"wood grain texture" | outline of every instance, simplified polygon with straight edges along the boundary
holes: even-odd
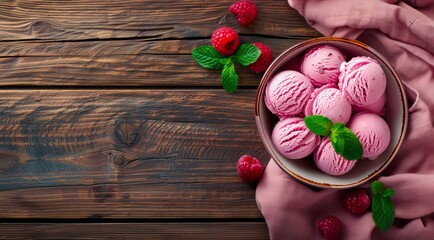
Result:
[[[60,218],[101,217],[120,218],[124,217],[139,218],[198,218],[202,217],[229,218],[261,217],[254,200],[254,186],[241,183],[236,173],[236,161],[242,154],[251,154],[267,162],[268,156],[258,136],[254,120],[254,108],[255,90],[242,90],[234,94],[227,94],[222,90],[7,90],[0,91],[0,171],[0,218]]]
[[[232,95],[221,90],[220,73],[200,68],[191,57],[191,50],[200,45],[208,44],[212,32],[219,26],[230,26],[238,30],[242,42],[263,42],[270,46],[275,57],[291,46],[305,39],[320,36],[285,0],[253,0],[258,7],[258,19],[248,28],[241,28],[227,9],[233,0],[211,1],[189,0],[93,0],[0,0],[0,218],[6,221],[19,218],[26,222],[26,218],[39,219],[72,219],[78,223],[0,223],[0,239],[269,239],[265,222],[255,222],[262,217],[255,203],[255,186],[242,183],[236,173],[236,161],[243,153],[259,157],[266,164],[269,158],[259,138],[254,121],[255,88],[263,75],[250,73],[244,68],[238,68],[240,90]],[[98,219],[101,223],[79,223],[84,219]],[[113,223],[121,219],[135,219],[126,223]]]
[[[234,240],[246,239],[253,240],[264,240],[269,239],[266,222],[207,222],[205,223],[105,223],[103,224],[93,223],[47,224],[0,224],[0,239],[49,239],[55,240],[68,239],[84,239],[88,240],[97,239],[149,239],[156,240],[160,239],[164,240],[171,239],[201,240],[205,239],[216,240],[223,240],[221,239]]]
[[[158,41],[136,40],[122,40],[118,41],[53,42],[7,42],[0,44],[0,86],[106,86],[221,86],[220,71],[204,69],[195,62],[191,55],[191,50],[198,46],[210,44],[210,40],[176,40]],[[301,41],[300,39],[285,39],[250,37],[242,37],[244,42],[253,42],[260,41],[269,45],[276,57],[286,49]],[[240,86],[257,86],[263,74],[255,74],[238,65],[239,80]]]
[[[166,0],[162,1],[144,0],[100,0],[96,1],[80,0],[65,1],[61,0],[2,0],[0,4],[0,41],[21,40],[79,40],[125,38],[137,38],[156,39],[209,37],[215,28],[222,25],[234,26],[243,34],[257,34],[282,37],[301,36],[318,36],[317,32],[308,26],[304,19],[283,0],[279,1],[259,0],[254,1],[258,7],[259,11],[257,21],[249,28],[243,28],[239,27],[234,16],[229,13],[227,9],[233,1],[229,0],[215,1],[187,0]]]

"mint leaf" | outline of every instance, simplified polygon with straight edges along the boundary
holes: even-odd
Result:
[[[356,160],[362,158],[363,152],[363,148],[359,140],[355,134],[349,129],[345,127],[343,123],[337,123],[332,126],[331,131],[330,140],[334,148],[335,152],[341,155],[348,160]]]
[[[324,136],[329,136],[331,132],[331,129],[333,125],[332,121],[326,117],[319,115],[310,115],[312,116],[307,116],[303,118],[305,124],[308,129],[312,132],[317,135]]]
[[[378,181],[375,181],[371,183],[371,189],[374,194],[383,194],[384,190],[384,186],[383,183],[382,183]]]
[[[206,46],[202,46],[197,48],[192,51],[192,55],[198,64],[205,68],[210,69],[221,69],[224,67],[224,63],[221,61],[225,59],[222,55],[218,53],[216,49],[209,45]]]
[[[345,128],[344,124],[342,123],[336,123],[331,127],[331,131],[330,140],[334,148],[336,153],[341,154],[344,152],[345,144],[344,139],[339,137],[339,134],[343,132]]]
[[[394,194],[394,190],[390,188],[385,189],[383,183],[378,181],[374,181],[371,185],[371,189],[373,193],[372,208],[372,215],[374,222],[379,229],[383,232],[387,231],[387,230],[393,223],[395,214],[394,207],[392,202],[391,197]]]
[[[343,151],[341,155],[348,160],[357,160],[361,158],[362,158],[363,152],[363,148],[359,140],[356,136],[350,129],[346,128],[345,129],[345,130],[338,135],[338,139],[339,138],[343,139],[344,143],[344,147]]]
[[[372,207],[372,215],[375,225],[383,232],[387,231],[394,221],[394,207],[392,201],[390,197],[384,197],[380,194],[376,194],[373,196]]]
[[[345,150],[345,140],[338,135],[340,134],[332,131],[331,135],[330,136],[330,140],[335,151],[337,153],[341,155],[343,155],[343,154]]]
[[[223,87],[227,92],[232,93],[236,91],[238,83],[238,76],[235,70],[234,64],[235,63],[231,62],[227,64],[223,67],[221,78]]]
[[[223,66],[228,64],[232,62],[233,62],[233,61],[232,57],[228,57],[230,58],[226,58],[220,59],[220,62]]]
[[[261,51],[255,46],[251,44],[241,44],[235,54],[236,59],[238,63],[239,63],[243,66],[247,66],[253,63],[258,59],[261,54]]]
[[[391,197],[395,192],[393,189],[389,188],[387,188],[387,190],[386,188],[382,194],[383,197]]]
[[[339,122],[332,125],[334,126],[331,127],[331,131],[335,133],[336,134],[338,134],[342,132],[343,130],[344,132],[345,127],[344,123]]]

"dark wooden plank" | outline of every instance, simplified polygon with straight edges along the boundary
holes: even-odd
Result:
[[[169,239],[184,239],[193,240],[214,239],[219,240],[223,239],[234,240],[244,239],[257,240],[264,240],[269,239],[268,230],[265,222],[216,222],[194,223],[184,223],[179,223],[76,223],[54,224],[0,224],[0,239],[51,239],[55,240],[68,239],[87,239],[85,240],[97,239],[160,239],[164,240]]]
[[[235,169],[237,158],[243,154],[251,154],[267,162],[268,156],[259,138],[254,121],[254,108],[255,90],[242,90],[234,94],[227,94],[222,90],[150,90],[2,90],[0,94],[0,218],[40,218],[121,217],[144,218],[240,218],[261,217],[254,200],[254,186],[241,183]]]
[[[121,41],[101,41],[36,43],[22,42],[8,42],[0,44],[0,86],[20,86],[24,85],[31,86],[115,86],[221,86],[220,71],[204,69],[195,62],[191,55],[191,50],[200,45],[210,44],[210,40],[179,40],[157,41],[131,40],[123,40]],[[260,41],[269,44],[275,56],[279,54],[289,47],[301,41],[300,39],[282,39],[251,37],[242,37],[244,42],[253,42]],[[257,86],[263,74],[253,74],[245,68],[239,67],[238,71],[240,75],[240,86]]]
[[[191,0],[166,0],[162,1],[144,0],[97,0],[90,2],[86,0],[73,0],[69,1],[59,0],[1,0],[0,5],[0,41],[41,39],[48,40],[78,40],[120,38],[132,38],[136,37],[154,39],[181,38],[193,38],[209,36],[214,29],[222,24],[236,27],[242,34],[257,34],[273,36],[318,36],[317,32],[308,26],[304,19],[294,10],[290,8],[286,1],[278,0],[254,0],[260,10],[257,20],[251,28],[239,28],[235,18],[226,10],[234,0],[211,1]]]

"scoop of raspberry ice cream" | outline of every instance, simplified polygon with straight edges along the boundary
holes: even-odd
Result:
[[[316,89],[307,103],[304,112],[306,116],[315,115],[320,115],[324,116],[328,118],[334,123],[340,122],[347,123],[351,116],[352,111],[352,107],[343,93],[338,89],[333,87],[333,85],[324,85],[323,87]]]
[[[296,116],[304,110],[306,103],[314,89],[313,86],[307,78],[302,74],[296,71],[287,70],[279,73],[272,78],[268,83],[265,90],[265,103],[269,110],[281,118],[284,117],[289,117]]]
[[[318,145],[320,141],[320,137],[311,132],[306,126],[302,118],[296,117],[291,117],[279,121],[275,126],[272,133],[272,140],[277,150],[284,156],[290,159],[300,159],[310,155],[313,151]]]
[[[360,113],[354,116],[349,123],[348,128],[352,130],[359,140],[363,148],[363,157],[373,160],[375,159],[385,151],[389,145],[391,137],[390,129],[386,121],[376,114],[367,112],[365,113]]]
[[[319,146],[314,153],[314,160],[318,168],[325,173],[330,175],[337,176],[342,175],[350,171],[355,165],[357,161],[353,160],[347,160],[342,156],[336,153],[331,142],[329,137],[325,137],[321,142]]]
[[[301,72],[306,75],[315,87],[319,87],[326,84],[333,83],[337,83],[339,78],[340,70],[340,65],[345,61],[345,57],[341,51],[335,47],[330,45],[318,45],[308,50],[304,56],[301,65]]]
[[[386,104],[387,98],[387,94],[385,91],[384,94],[376,101],[370,104],[363,106],[352,105],[353,112],[355,113],[364,112],[368,112],[375,113],[379,115],[384,115],[386,110],[385,106]]]
[[[373,59],[365,56],[352,58],[348,63],[342,63],[341,68],[341,73],[339,77],[339,86],[348,99],[351,104],[359,106],[365,106],[373,103],[379,99],[385,92],[387,82],[385,73],[379,63]]]

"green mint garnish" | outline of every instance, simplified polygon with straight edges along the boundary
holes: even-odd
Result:
[[[342,123],[337,123],[333,124],[331,120],[326,117],[319,115],[310,115],[312,116],[307,116],[303,119],[307,128],[312,132],[317,135],[322,136],[330,136],[330,140],[336,153],[342,155],[345,159],[350,160],[356,160],[361,158],[363,154],[363,148],[359,140],[353,132]]]
[[[345,125],[344,124],[339,122],[339,123],[334,124],[331,129],[330,140],[334,148],[337,153],[341,153],[344,152],[345,148],[345,139],[339,136],[345,129]]]
[[[393,203],[392,202],[391,197],[394,193],[394,189],[387,188],[385,189],[383,184],[375,180],[371,185],[371,189],[373,193],[372,208],[372,215],[375,225],[383,232],[387,231],[394,221],[394,216],[395,216]]]
[[[335,124],[334,123],[331,129],[332,133],[335,133],[333,134],[337,135],[344,131],[345,129],[345,125],[343,123],[339,122]]]
[[[371,183],[371,189],[374,195],[375,194],[382,194],[384,191],[385,190],[384,187],[383,183],[382,183],[378,181],[375,181]]]
[[[241,44],[235,54],[237,62],[241,64],[243,66],[247,66],[253,63],[258,59],[261,54],[261,51],[255,46],[251,44]]]
[[[389,188],[388,188],[383,192],[382,196],[383,194],[383,197],[391,197],[395,192],[393,189]]]
[[[225,57],[218,53],[211,45],[203,46],[197,48],[192,51],[193,58],[195,59],[198,64],[205,68],[210,69],[223,69],[221,73],[221,80],[223,88],[228,92],[232,93],[236,91],[238,84],[238,76],[235,70],[234,62],[239,62],[242,66],[246,66],[256,62],[262,52],[255,46],[251,44],[241,44],[235,54],[229,57]]]
[[[333,132],[332,133],[330,136],[330,140],[334,149],[336,153],[340,154],[344,152],[345,150],[345,139],[340,136],[340,135]]]
[[[328,136],[331,134],[331,130],[333,126],[333,122],[329,119],[326,117],[319,115],[310,115],[312,116],[307,116],[303,119],[307,128],[315,134],[317,135],[324,136]]]
[[[232,61],[224,66],[223,71],[222,69],[221,79],[223,87],[227,92],[232,93],[236,91],[238,83],[238,76],[235,70],[234,64]]]
[[[348,160],[356,160],[361,158],[363,154],[363,148],[359,140],[356,136],[350,129],[346,128],[341,132],[341,133],[337,134],[337,145],[341,145],[338,149],[334,148],[336,152],[341,155]],[[335,145],[332,140],[332,145],[334,146]]]
[[[208,45],[209,46],[202,46],[197,48],[192,51],[192,55],[198,64],[205,68],[210,69],[221,69],[223,68],[225,64],[221,62],[224,60],[224,56],[223,56],[216,51],[212,46]]]
[[[233,63],[234,59],[233,61],[233,58],[224,58],[219,61],[223,64],[223,66],[228,64]]]

